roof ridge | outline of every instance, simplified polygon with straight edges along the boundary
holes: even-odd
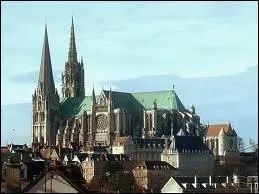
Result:
[[[137,94],[144,93],[148,93],[161,92],[170,92],[171,91],[172,92],[174,90],[155,90],[153,91],[149,91],[137,92],[133,92],[130,94]]]

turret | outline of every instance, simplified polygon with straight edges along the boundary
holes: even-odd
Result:
[[[108,112],[111,113],[112,111],[112,105],[113,107],[112,100],[112,95],[111,86],[109,92],[108,106]]]
[[[195,108],[193,104],[191,107],[191,113],[193,114],[197,114],[195,112]]]
[[[219,149],[218,147],[219,155],[220,156],[224,156],[224,153],[226,149],[226,141],[225,143],[226,139],[226,135],[224,130],[223,127],[220,131],[219,135],[218,136],[218,141]]]
[[[96,102],[96,98],[94,89],[94,85],[93,87],[92,94],[92,105],[95,106]]]

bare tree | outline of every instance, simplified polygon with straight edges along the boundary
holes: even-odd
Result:
[[[249,138],[249,147],[251,147],[252,151],[254,151],[258,148],[258,144],[256,143],[254,139]]]
[[[240,152],[244,150],[245,146],[245,143],[242,137],[238,136],[237,141],[237,142],[238,149]]]

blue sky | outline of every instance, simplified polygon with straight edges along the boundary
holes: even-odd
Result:
[[[174,74],[183,77],[205,77],[233,74],[244,71],[249,67],[258,65],[258,2],[252,2],[1,2],[1,9],[1,91],[2,104],[9,104],[31,102],[31,96],[34,89],[37,85],[44,31],[44,24],[47,23],[51,55],[56,87],[60,88],[60,76],[67,58],[71,21],[72,14],[74,18],[78,57],[83,56],[85,64],[86,91],[89,95],[94,83],[97,89],[103,87],[100,83],[106,80],[114,80],[127,79],[147,75]]]

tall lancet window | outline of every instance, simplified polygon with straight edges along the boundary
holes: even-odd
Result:
[[[148,128],[149,130],[152,129],[152,114],[148,114]]]

